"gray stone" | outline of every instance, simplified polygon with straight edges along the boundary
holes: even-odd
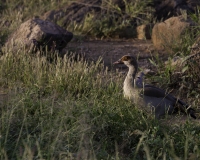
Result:
[[[183,11],[187,13],[188,14],[195,13],[196,10],[197,12],[197,6],[200,5],[200,1],[199,3],[197,0],[153,0],[153,7],[155,10],[155,17],[159,20],[165,20],[171,17],[176,16],[182,15],[182,13]]]
[[[67,43],[73,38],[73,34],[64,29],[57,25],[52,22],[42,20],[38,18],[33,18],[21,24],[19,28],[12,34],[11,34],[6,43],[5,46],[6,49],[11,50],[17,51],[21,49],[25,48],[32,51],[34,48],[37,49],[47,49],[48,51],[53,50],[59,50],[59,51],[66,47]]]

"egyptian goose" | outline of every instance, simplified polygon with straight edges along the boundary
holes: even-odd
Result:
[[[195,119],[196,119],[196,117],[193,109],[189,107],[186,103],[176,98],[170,94],[163,90],[154,86],[146,84],[144,86],[143,81],[143,76],[142,72],[139,77],[135,77],[138,69],[138,64],[136,59],[132,56],[126,55],[114,63],[115,64],[125,64],[129,69],[123,85],[124,96],[129,99],[133,100],[136,104],[143,108],[147,109],[147,110],[155,113],[155,117],[158,118],[166,114],[171,114],[175,111],[177,111],[177,106],[181,106],[179,107],[181,111],[187,111],[187,113],[191,114],[189,115]]]

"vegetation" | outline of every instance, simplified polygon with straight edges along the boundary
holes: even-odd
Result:
[[[87,62],[80,57],[75,61],[73,56],[61,58],[56,56],[55,61],[51,62],[45,57],[37,55],[28,55],[25,50],[15,53],[3,53],[0,58],[0,118],[1,122],[0,129],[0,157],[2,160],[7,159],[52,159],[114,159],[181,159],[199,159],[200,155],[200,129],[199,124],[186,117],[186,123],[177,122],[181,119],[181,115],[171,117],[158,121],[154,119],[151,115],[144,113],[131,103],[123,98],[122,89],[122,85],[124,77],[121,73],[105,68],[101,62],[101,58],[96,62]],[[39,15],[44,12],[55,7],[55,3],[61,5],[69,1],[47,0],[40,1],[38,0],[31,1],[23,0],[17,1],[6,0],[4,4],[0,2],[1,26],[0,31],[1,45],[3,45],[8,35],[23,21],[33,16]],[[171,66],[165,66],[159,62],[159,58],[151,61],[157,68],[160,74],[154,78],[163,84],[170,84],[164,73],[167,77]],[[198,100],[199,92],[193,102],[195,108],[199,104]]]
[[[45,57],[34,56],[23,53],[14,54],[8,53],[1,57],[1,63],[0,67],[1,77],[1,90],[4,91],[6,100],[2,101],[1,106],[1,126],[0,130],[1,136],[0,150],[1,159],[75,159],[83,158],[84,159],[121,159],[148,159],[153,158],[166,159],[178,157],[187,159],[190,154],[199,156],[199,148],[200,142],[199,138],[200,128],[189,120],[186,124],[171,127],[158,122],[136,108],[128,101],[123,98],[122,91],[122,82],[124,77],[117,73],[107,72],[99,62],[90,64],[81,59],[74,61],[73,57],[61,59],[58,57],[56,62],[49,63]]]
[[[82,35],[89,35],[93,37],[109,37],[113,35],[116,36],[121,32],[121,35],[125,34],[124,30],[129,30],[129,34],[136,35],[134,27],[135,23],[146,23],[152,20],[152,8],[147,7],[147,2],[150,2],[145,0],[128,3],[128,0],[124,0],[125,6],[124,11],[115,4],[108,0],[102,0],[102,4],[98,7],[102,10],[98,17],[94,12],[89,12],[82,23],[75,22],[63,27],[65,27],[69,30],[77,35],[81,34]],[[78,0],[74,1],[66,0],[42,0],[44,1],[38,0],[29,1],[27,0],[19,0],[21,1],[13,0],[6,0],[4,4],[0,2],[0,14],[2,17],[0,20],[1,21],[0,28],[0,35],[1,39],[0,44],[4,43],[8,35],[13,31],[23,22],[35,16],[41,16],[46,12],[52,9],[56,9],[61,8],[65,5],[75,2],[79,4]],[[64,19],[60,18],[56,23],[62,26],[64,22]],[[88,5],[84,3],[83,5]]]
[[[67,28],[78,34],[85,35],[89,35],[93,37],[107,38],[108,37],[117,37],[121,38],[128,37],[136,37],[136,32],[135,25],[145,24],[153,20],[153,10],[151,7],[147,7],[147,4],[151,2],[146,0],[136,1],[131,2],[133,1],[124,0],[125,7],[124,8],[120,8],[117,4],[112,3],[112,1],[104,0],[102,0],[102,5],[98,7],[100,7],[102,11],[97,14],[97,13],[90,12],[85,18],[83,23],[81,24],[76,23],[71,23]]]

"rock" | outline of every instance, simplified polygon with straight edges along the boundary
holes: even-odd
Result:
[[[42,20],[54,22],[55,23],[64,17],[65,13],[64,14],[64,10],[60,9],[58,10],[51,10],[45,13],[41,18]]]
[[[137,26],[137,38],[142,40],[151,39],[151,30],[153,25],[151,24],[146,24],[148,25],[142,24],[144,25]]]
[[[19,28],[9,37],[5,45],[5,49],[17,51],[25,47],[26,48],[30,50],[34,49],[34,48],[38,49],[43,48],[41,49],[54,50],[62,50],[73,37],[73,33],[69,32],[57,25],[52,22],[42,20],[38,18],[33,18],[21,24]]]
[[[156,49],[160,50],[165,49],[170,49],[174,47],[176,45],[180,45],[182,40],[181,37],[186,31],[190,30],[196,25],[193,21],[188,18],[189,19],[185,19],[181,16],[177,16],[179,17],[174,17],[170,18],[163,22],[155,24],[152,31],[152,40],[154,45]]]
[[[117,7],[122,11],[124,12],[125,10],[125,1],[119,0],[110,0],[109,3],[102,0],[76,0],[75,2],[69,3],[61,8],[54,10],[46,12],[41,18],[45,20],[55,21],[60,20],[58,21],[63,20],[62,23],[63,26],[66,27],[72,22],[80,23],[84,21],[85,17],[88,16],[89,13],[92,13],[96,16],[94,17],[104,16],[104,12],[109,12],[108,10],[109,6],[108,5],[116,6]],[[132,0],[126,0],[126,3],[128,3]],[[110,13],[114,13],[113,9]],[[100,14],[103,12],[103,15]]]
[[[46,20],[55,21],[53,22],[61,21],[62,25],[62,26],[67,27],[72,23],[78,23],[76,24],[83,23],[83,22],[86,16],[91,13],[96,13],[100,14],[101,8],[102,0],[78,0],[76,1],[71,3],[66,5],[67,6],[63,6],[63,8],[55,10],[49,11],[42,16],[41,17],[42,19]]]
[[[178,16],[182,14],[183,11],[190,14],[195,12],[197,5],[200,5],[200,2],[196,1],[198,0],[161,0],[153,0],[153,1],[152,5],[155,10],[154,16],[159,20],[165,20],[169,18],[174,16]]]

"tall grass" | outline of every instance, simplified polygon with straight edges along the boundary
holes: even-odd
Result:
[[[198,125],[193,125],[189,122],[177,128],[166,129],[167,126],[159,123],[138,109],[132,104],[124,99],[122,93],[122,82],[124,78],[120,73],[112,72],[108,72],[99,61],[94,63],[89,63],[80,58],[76,61],[71,57],[65,57],[62,59],[58,57],[56,61],[50,63],[47,58],[37,55],[30,55],[25,52],[7,53],[2,56],[0,60],[0,87],[4,97],[0,106],[1,119],[0,134],[0,155],[1,159],[146,159],[155,158],[164,159],[174,157],[187,158],[191,154],[199,157],[199,129]]]

